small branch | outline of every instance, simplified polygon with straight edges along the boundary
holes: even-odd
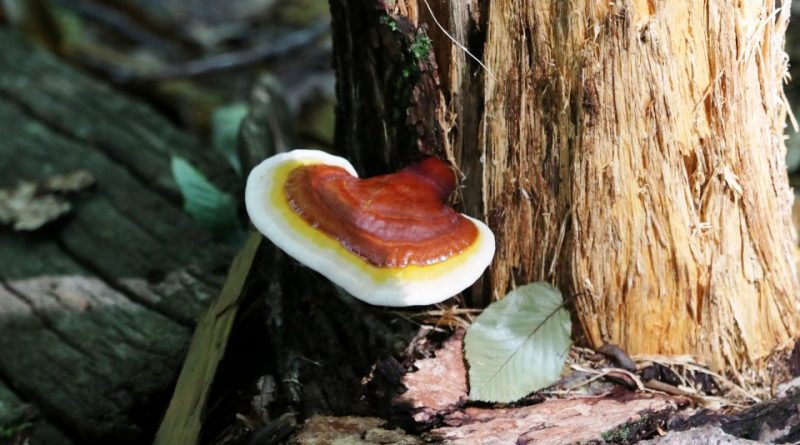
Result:
[[[88,19],[96,22],[139,44],[152,48],[159,48],[171,54],[180,54],[182,41],[177,43],[156,30],[152,29],[151,24],[139,21],[124,12],[107,5],[102,4],[98,2],[86,0],[56,0],[57,4],[73,10],[78,14]]]
[[[288,54],[312,43],[330,31],[330,23],[326,21],[319,21],[310,27],[289,34],[277,40],[252,48],[210,56],[167,68],[155,73],[140,75],[133,75],[131,79],[122,79],[122,82],[147,82],[171,80],[181,78],[188,78],[219,73],[237,68],[248,67],[274,59]]]

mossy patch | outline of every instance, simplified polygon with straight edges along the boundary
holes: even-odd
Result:
[[[601,437],[605,443],[622,444],[628,444],[652,437],[656,434],[658,427],[663,425],[670,412],[670,411],[653,413],[648,411],[642,414],[639,420],[632,421],[620,426],[601,433]]]
[[[422,33],[418,33],[408,49],[416,61],[424,61],[428,56],[430,52],[431,48],[431,39],[427,35]]]

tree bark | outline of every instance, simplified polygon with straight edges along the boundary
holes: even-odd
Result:
[[[422,154],[434,154],[452,161],[462,176],[458,202],[463,212],[486,220],[497,234],[497,255],[485,278],[472,289],[470,302],[480,305],[503,296],[510,287],[538,280],[554,281],[572,301],[586,341],[595,346],[614,342],[632,354],[692,354],[718,370],[763,369],[766,356],[799,334],[798,280],[793,260],[794,237],[790,212],[792,197],[785,170],[783,136],[786,108],[781,83],[786,71],[783,37],[789,14],[788,2],[714,0],[706,2],[621,1],[421,0],[354,2],[331,0],[338,85],[337,144],[363,173],[374,174],[391,170]],[[487,66],[486,70],[469,58],[437,25],[435,20]]]

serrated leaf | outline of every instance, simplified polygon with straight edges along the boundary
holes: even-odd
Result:
[[[220,190],[213,184],[199,171],[192,166],[185,160],[179,157],[173,157],[171,162],[172,172],[184,200],[184,211],[190,215],[199,225],[213,232],[216,236],[230,240],[238,240],[241,230],[238,219],[236,201],[231,195]]]
[[[468,329],[465,339],[465,355],[469,365],[470,399],[491,402],[509,403],[520,399],[528,394],[551,384],[559,378],[570,344],[571,323],[569,313],[563,307],[563,302],[560,292],[550,284],[539,282],[519,287],[500,300],[487,307]]]

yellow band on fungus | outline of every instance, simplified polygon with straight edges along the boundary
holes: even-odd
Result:
[[[292,209],[287,201],[284,191],[284,186],[290,173],[295,169],[302,166],[316,164],[312,161],[306,162],[295,160],[286,163],[275,169],[273,180],[274,187],[269,198],[273,208],[277,209],[284,217],[287,223],[302,236],[310,240],[315,244],[326,249],[334,250],[339,257],[355,266],[374,281],[379,283],[391,280],[430,280],[438,278],[450,272],[464,263],[474,252],[482,241],[480,231],[472,245],[459,254],[442,262],[424,266],[416,265],[410,265],[400,268],[385,268],[377,267],[369,263],[361,257],[347,250],[338,240],[314,228]]]

